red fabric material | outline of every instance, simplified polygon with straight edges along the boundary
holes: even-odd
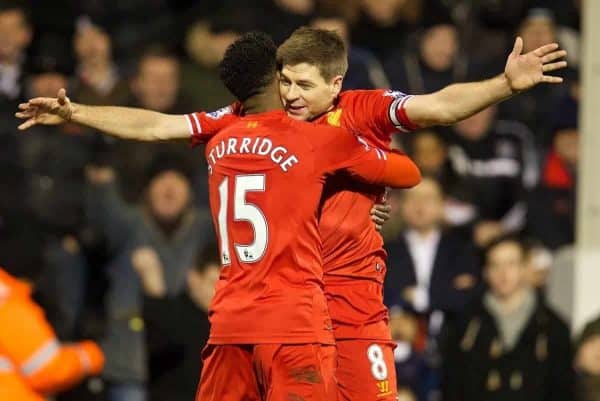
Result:
[[[568,189],[573,187],[574,183],[573,179],[566,164],[555,151],[551,151],[546,160],[543,171],[543,182],[545,186],[552,188]]]

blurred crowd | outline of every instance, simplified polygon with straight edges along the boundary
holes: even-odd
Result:
[[[391,193],[392,217],[382,230],[389,255],[385,297],[390,312],[401,401],[540,400],[600,400],[600,321],[592,322],[573,344],[560,304],[551,306],[551,287],[561,294],[560,272],[573,269],[574,214],[577,189],[580,21],[581,0],[209,0],[57,0],[52,2],[0,0],[0,263],[10,274],[35,282],[35,299],[42,305],[61,342],[90,338],[98,340],[107,360],[102,375],[57,398],[61,400],[193,400],[200,366],[200,350],[208,335],[207,311],[219,268],[214,235],[207,206],[206,168],[202,150],[183,143],[136,143],[118,140],[76,125],[38,126],[19,134],[14,114],[19,103],[31,97],[54,96],[64,87],[72,101],[85,104],[130,106],[177,114],[220,108],[234,100],[218,79],[217,66],[227,46],[241,33],[256,29],[266,31],[280,44],[297,26],[308,25],[338,31],[349,47],[349,70],[343,86],[347,89],[389,88],[415,94],[433,92],[453,83],[484,79],[501,73],[516,34],[523,36],[525,52],[557,40],[569,53],[564,85],[539,86],[451,127],[442,127],[395,137],[394,145],[410,154],[426,177],[416,189]]]

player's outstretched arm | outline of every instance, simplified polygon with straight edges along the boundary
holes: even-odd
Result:
[[[36,125],[55,125],[67,122],[73,122],[90,127],[120,138],[144,141],[155,141],[173,139],[186,139],[190,137],[190,131],[188,123],[184,115],[170,115],[144,109],[109,106],[91,106],[74,103],[67,97],[65,89],[60,89],[56,98],[50,98],[40,97],[31,99],[27,102],[19,105],[19,110],[14,116],[26,120],[17,127],[21,130],[26,130]]]
[[[439,91],[430,94],[414,96],[406,103],[405,107],[408,118],[421,128],[434,125],[450,125],[469,117],[481,110],[521,92],[529,89],[541,83],[557,84],[562,82],[562,78],[546,74],[550,72],[567,67],[567,62],[561,59],[567,55],[566,50],[560,50],[558,44],[554,43],[542,46],[526,54],[522,54],[523,42],[521,38],[517,37],[512,51],[508,56],[504,72],[494,78],[478,82],[453,84]]]

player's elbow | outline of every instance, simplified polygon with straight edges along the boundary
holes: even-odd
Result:
[[[406,188],[410,188],[415,186],[419,184],[420,183],[422,179],[422,175],[420,170],[417,165],[413,162],[411,161],[412,165],[410,169],[407,173],[404,187]]]
[[[417,165],[409,158],[406,156],[394,155],[390,159],[386,167],[386,185],[396,188],[410,188],[418,185],[421,181],[421,173]]]

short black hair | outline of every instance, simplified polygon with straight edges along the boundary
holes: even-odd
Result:
[[[2,13],[14,10],[19,10],[23,15],[28,25],[31,25],[31,9],[28,1],[21,0],[0,0],[0,13]]]
[[[228,47],[219,66],[219,75],[221,80],[231,93],[240,101],[244,101],[264,90],[274,79],[277,71],[276,64],[276,56],[277,48],[271,37],[266,33],[255,31],[243,35]]]
[[[523,261],[527,256],[529,250],[523,238],[516,234],[512,233],[508,233],[500,236],[491,241],[484,249],[484,260],[487,265],[490,254],[494,249],[503,244],[510,243],[517,245],[520,250]]]
[[[151,44],[141,50],[138,54],[136,68],[136,73],[139,74],[142,66],[145,61],[152,58],[165,59],[170,59],[179,64],[179,60],[177,56],[173,50],[168,47],[164,46],[160,44]]]

